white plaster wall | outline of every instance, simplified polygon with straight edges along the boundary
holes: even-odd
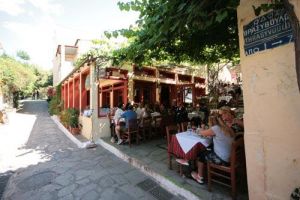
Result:
[[[245,144],[247,164],[248,187],[250,199],[289,199],[290,194],[295,188],[300,186],[300,125],[299,121],[300,117],[300,97],[296,78],[294,44],[292,43],[269,50],[264,51],[248,56],[244,55],[243,27],[255,18],[252,5],[257,6],[268,1],[261,0],[251,1],[245,0],[241,0],[238,12],[239,35],[243,81],[245,113],[244,117],[245,123]],[[289,1],[294,4],[298,17],[300,12],[299,1]]]

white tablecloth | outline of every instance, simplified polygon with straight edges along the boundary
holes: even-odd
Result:
[[[190,120],[194,117],[199,117],[200,115],[199,114],[195,112],[190,112],[192,113],[188,113],[188,117]]]
[[[187,132],[184,132],[176,134],[176,137],[181,147],[184,152],[185,153],[189,152],[194,146],[195,145],[200,142],[201,143],[206,147],[211,143],[211,139],[207,138],[203,138],[196,134],[197,133],[191,132],[192,133]]]
[[[224,100],[228,103],[232,98],[232,96],[220,96],[218,100],[219,100],[220,103],[222,100]]]

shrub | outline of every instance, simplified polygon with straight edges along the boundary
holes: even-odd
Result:
[[[52,115],[59,115],[61,111],[62,103],[62,101],[56,96],[52,96],[54,97],[50,100],[49,105],[49,114]]]
[[[69,126],[73,128],[78,128],[79,124],[79,118],[78,120],[79,116],[79,111],[77,109],[73,108],[69,109],[68,108],[68,112],[70,113],[70,119]]]

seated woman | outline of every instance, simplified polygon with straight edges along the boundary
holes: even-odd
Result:
[[[231,110],[230,107],[226,106],[224,106],[220,108],[219,113],[220,114],[222,119],[229,128],[230,126],[235,133],[244,131],[244,127],[243,122],[242,120],[235,117],[235,115],[234,111]]]
[[[199,159],[197,163],[197,168],[198,168],[197,172],[192,172],[192,176],[198,183],[202,184],[204,183],[203,178],[203,168],[204,164],[207,161],[215,163],[215,164],[228,165],[230,156],[232,142],[235,135],[234,131],[225,124],[223,120],[219,116],[215,115],[211,115],[213,116],[210,116],[208,121],[209,127],[209,129],[205,130],[201,129],[200,134],[203,136],[212,136],[213,138],[213,149],[212,151],[208,151],[206,150],[199,153],[198,157]]]

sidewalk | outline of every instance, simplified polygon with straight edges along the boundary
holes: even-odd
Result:
[[[167,161],[166,142],[162,139],[158,139],[140,143],[139,145],[134,144],[130,149],[128,145],[119,145],[110,142],[110,138],[103,138],[95,142],[100,145],[118,157],[125,161],[129,163],[140,170],[148,176],[152,177],[154,179],[158,182],[165,188],[173,194],[180,194],[187,199],[216,199],[220,200],[231,199],[230,193],[230,189],[218,185],[214,185],[213,192],[209,192],[206,184],[202,185],[198,184],[193,179],[186,177],[181,177],[177,171],[177,167],[175,162],[173,159],[173,170],[168,169]],[[71,134],[67,133],[71,137],[76,141],[77,146],[83,147],[85,142],[78,139]],[[237,199],[244,200],[248,199],[247,193],[243,193],[238,195]],[[184,171],[189,171],[188,167],[184,167]],[[56,123],[61,124],[55,118]]]
[[[26,199],[35,200],[50,199],[48,200],[67,199],[84,199],[88,200],[99,199],[171,199],[186,199],[181,196],[177,196],[167,191],[151,178],[114,155],[100,146],[93,149],[83,149],[79,148],[68,138],[63,133],[51,119],[47,112],[47,103],[43,101],[26,101],[22,110],[10,119],[9,125],[5,131],[0,131],[0,141],[3,148],[0,152],[0,176],[12,169],[15,172],[9,180],[4,193],[3,200],[22,200]],[[7,148],[14,153],[2,150]]]

